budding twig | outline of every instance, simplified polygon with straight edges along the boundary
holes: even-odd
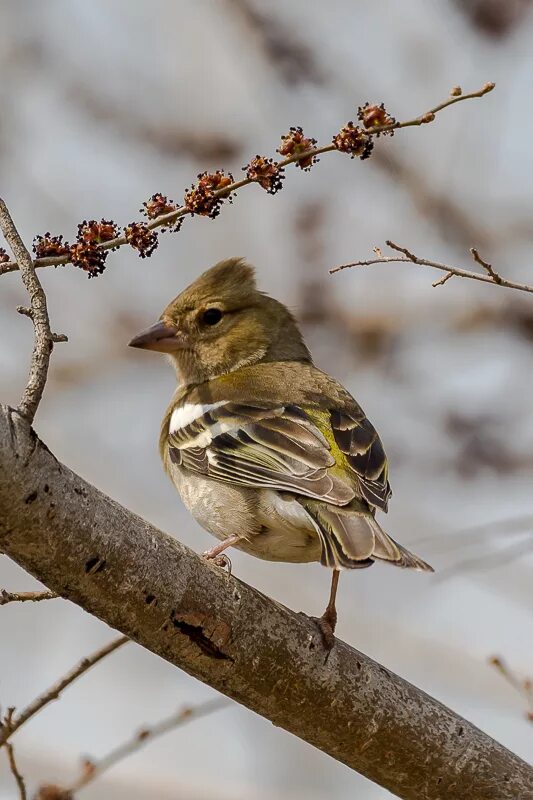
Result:
[[[461,93],[457,94],[458,87],[454,87],[449,98],[418,117],[412,120],[402,123],[396,123],[392,125],[381,127],[383,131],[412,126],[416,126],[432,122],[437,114],[444,109],[458,102],[476,98],[480,98],[491,91],[495,88],[495,83],[489,81],[479,91],[466,94]]]
[[[350,268],[371,266],[376,264],[393,263],[411,263],[419,266],[437,269],[446,272],[445,276],[433,283],[434,287],[442,285],[452,277],[456,276],[529,293],[533,293],[533,286],[519,283],[502,278],[489,263],[483,260],[475,248],[471,248],[471,253],[475,262],[481,265],[487,274],[470,271],[466,269],[421,258],[417,256],[409,250],[387,239],[386,244],[392,249],[397,251],[404,256],[383,256],[378,248],[374,249],[378,256],[373,259],[356,261],[334,267],[328,271],[332,274]]]
[[[61,692],[89,669],[111,653],[129,641],[128,637],[122,635],[96,651],[90,656],[85,658],[41,695],[34,700],[15,717],[13,709],[9,709],[0,725],[0,747],[4,745],[8,740],[19,728],[51,702],[59,697]]]
[[[0,589],[0,606],[1,606],[14,602],[35,602],[44,600],[53,599],[59,597],[55,593],[50,591],[30,592],[9,592],[4,589]]]
[[[273,164],[261,157],[261,170],[255,169],[254,158],[250,163],[254,168],[248,171],[247,177],[237,181],[224,181],[224,188],[217,189],[211,186],[209,190],[209,198],[213,201],[223,201],[240,189],[252,183],[258,183],[265,188],[264,182],[269,178],[268,172],[274,165],[278,176],[283,169],[294,162],[305,169],[304,165],[312,166],[318,155],[335,151],[342,151],[366,157],[370,152],[361,145],[361,150],[347,150],[354,128],[351,122],[341,130],[342,137],[335,135],[331,144],[319,147],[313,146],[306,150],[298,149],[285,158]],[[146,234],[159,228],[171,228],[185,216],[200,213],[186,200],[185,204],[150,218],[147,223],[134,223],[126,228],[125,234],[111,238],[93,240],[93,246],[89,255],[92,260],[98,252],[102,255],[106,252],[132,243],[128,230],[133,226],[142,226],[142,232]],[[404,128],[423,125],[432,122],[440,111],[458,102],[482,97],[494,88],[495,83],[486,83],[480,90],[467,94],[457,94],[458,89],[454,88],[448,98],[428,111],[409,120],[379,125],[372,123],[362,131],[362,138],[377,137]],[[63,265],[75,261],[80,256],[74,245],[74,260],[72,256],[72,248],[61,255],[49,255],[37,258],[33,261],[34,267],[42,267]],[[13,262],[0,259],[0,275],[19,269],[17,253]],[[62,237],[52,237],[55,249],[66,250],[62,242]],[[93,273],[97,274],[102,271],[103,261]],[[202,173],[201,180],[214,176],[207,173]],[[155,245],[150,248],[150,253],[155,249]],[[80,242],[86,248],[88,243]],[[91,275],[91,269],[85,265]],[[392,119],[385,114],[385,118]]]
[[[99,760],[86,760],[83,765],[82,775],[64,792],[73,794],[83,787],[92,782],[118,763],[136,752],[151,741],[189,722],[229,706],[231,702],[224,698],[216,698],[197,706],[185,707],[150,727],[145,726],[129,739],[112,750],[105,756]]]
[[[50,358],[53,347],[54,341],[66,341],[66,336],[53,334],[51,330],[45,293],[37,276],[32,258],[25,246],[14,224],[5,202],[0,197],[0,228],[18,263],[22,279],[30,297],[31,309],[25,309],[21,313],[31,317],[34,328],[34,344],[27,384],[17,410],[32,423],[43,393],[47,377]]]

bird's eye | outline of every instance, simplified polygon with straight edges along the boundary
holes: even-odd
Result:
[[[222,311],[217,308],[210,308],[203,312],[201,318],[203,323],[212,326],[218,324],[222,318]]]

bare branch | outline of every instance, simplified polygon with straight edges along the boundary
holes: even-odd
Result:
[[[62,691],[93,666],[124,644],[130,639],[126,636],[120,636],[96,651],[90,656],[86,657],[41,695],[34,700],[19,714],[15,717],[12,710],[8,711],[0,727],[0,747],[5,744],[12,735],[24,724],[52,701],[58,699]]]
[[[459,95],[455,94],[422,114],[408,120],[384,125],[375,125],[364,130],[365,136],[374,137],[408,127],[418,126],[433,122],[440,111],[456,103],[482,97],[494,89],[495,83],[486,83],[482,88],[475,92]],[[155,229],[172,227],[177,221],[186,216],[191,215],[191,211],[184,205],[174,210],[159,215],[146,224],[146,228],[150,231]],[[313,148],[303,152],[296,152],[288,157],[276,163],[276,167],[281,169],[293,163],[305,161],[305,158],[339,150],[335,144],[330,144],[325,146]],[[213,192],[214,198],[224,198],[250,184],[259,182],[257,178],[247,177],[239,181],[234,181],[220,189]],[[33,261],[34,267],[42,267],[63,265],[71,262],[71,257],[66,255],[38,258]],[[125,234],[98,244],[98,249],[105,251],[119,248],[129,243]],[[0,262],[0,275],[14,271],[18,269],[18,257],[15,253],[15,261]]]
[[[150,727],[146,726],[125,742],[115,748],[98,761],[86,760],[83,765],[81,777],[63,792],[73,794],[98,778],[121,761],[135,753],[151,741],[183,725],[229,706],[230,702],[224,698],[217,698],[196,706],[185,707]]]
[[[27,800],[27,794],[24,780],[18,768],[15,757],[13,746],[10,744],[6,744],[7,755],[10,768],[18,787],[20,800]]]
[[[526,702],[527,706],[526,717],[529,722],[533,722],[533,684],[532,680],[528,678],[524,679],[519,679],[516,675],[500,656],[492,656],[489,660],[489,664],[497,669],[500,674]]]
[[[449,279],[453,277],[453,272],[449,272],[439,279],[435,280],[432,284],[432,287],[436,287],[442,285],[448,281]]]
[[[31,318],[34,326],[34,344],[29,374],[28,381],[19,405],[19,412],[32,423],[43,393],[47,378],[49,363],[54,341],[67,341],[65,336],[56,336],[51,332],[45,293],[37,276],[31,255],[26,248],[14,224],[5,202],[0,197],[0,228],[16,259],[20,269],[23,282],[30,296],[31,308],[20,311]]]
[[[378,248],[374,251],[378,252],[376,258],[348,263],[334,267],[329,270],[330,275],[349,268],[371,266],[376,264],[397,263],[411,263],[419,266],[432,268],[443,271],[447,274],[431,285],[435,287],[443,284],[452,277],[456,276],[516,290],[533,293],[533,286],[515,282],[502,278],[489,263],[483,260],[475,248],[471,248],[471,253],[474,260],[481,265],[487,274],[469,271],[462,268],[425,259],[419,257],[406,248],[389,240],[385,243],[392,249],[402,253],[404,257],[396,256],[383,256]]]
[[[317,625],[210,564],[177,541],[114,502],[57,461],[20,415],[0,406],[0,548],[30,573],[38,575],[52,590],[74,602],[160,656],[406,800],[511,800],[533,796],[533,769],[467,721],[371,659],[338,640],[326,660]],[[62,512],[49,516],[50,495]],[[30,507],[23,502],[29,492],[37,493]]]
[[[470,251],[473,258],[476,263],[480,264],[483,268],[488,274],[493,282],[504,286],[504,282],[501,276],[493,269],[492,265],[485,261],[479,254],[477,249],[472,247]]]
[[[456,103],[475,98],[480,98],[491,91],[495,88],[495,83],[489,81],[478,91],[467,94],[463,94],[458,87],[454,87],[450,96],[447,100],[440,103],[425,113],[414,119],[403,123],[396,123],[391,126],[384,126],[381,130],[388,130],[403,127],[422,125],[433,121],[436,115],[444,109]]]
[[[35,602],[43,600],[54,599],[58,597],[55,593],[50,591],[28,592],[9,592],[4,589],[0,589],[0,606],[1,606],[14,602]]]

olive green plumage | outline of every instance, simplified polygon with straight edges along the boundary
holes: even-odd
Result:
[[[180,383],[161,427],[160,449],[165,467],[190,511],[206,529],[222,540],[232,535],[236,546],[261,558],[284,561],[318,561],[332,568],[354,568],[370,566],[376,559],[427,571],[431,567],[389,538],[375,519],[375,509],[386,511],[390,493],[387,459],[379,436],[357,402],[339,382],[315,367],[292,314],[284,305],[257,290],[252,268],[241,260],[233,259],[216,265],[185,290],[164,311],[159,322],[132,344],[169,353]]]

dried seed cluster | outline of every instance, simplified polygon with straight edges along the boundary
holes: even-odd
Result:
[[[191,189],[186,192],[184,198],[184,206],[191,215],[195,215],[207,216],[213,219],[217,217],[220,212],[223,201],[228,198],[231,203],[231,191],[224,192],[223,190],[234,182],[233,174],[229,173],[226,175],[221,169],[213,173],[205,172],[199,174],[196,184],[191,184]]]
[[[112,240],[118,235],[118,229],[114,222],[102,219],[99,223],[95,220],[84,221],[79,224],[76,242],[71,245],[60,236],[53,236],[48,232],[43,235],[35,236],[33,244],[33,250],[37,258],[66,256],[76,266],[87,272],[90,279],[104,272],[108,251],[102,249],[97,245]]]
[[[97,243],[81,239],[69,247],[69,255],[73,264],[87,272],[89,278],[97,276],[105,271],[105,264],[109,251],[101,249]]]
[[[87,272],[89,277],[97,276],[104,271],[109,251],[116,238],[121,245],[125,240],[143,258],[151,256],[158,246],[158,234],[153,228],[157,226],[163,232],[168,229],[178,232],[186,214],[216,218],[225,200],[232,201],[233,175],[220,170],[199,173],[195,182],[185,193],[182,207],[158,191],[144,202],[139,210],[150,223],[133,221],[124,228],[124,238],[120,239],[119,229],[113,220],[85,220],[79,224],[75,243],[71,245],[60,236],[52,236],[49,232],[34,238],[33,249],[37,258],[54,257],[62,258]],[[382,134],[394,134],[390,128],[396,122],[383,105],[367,103],[358,109],[359,126],[350,120],[333,138],[332,145],[339,151],[364,160],[371,155],[375,138]],[[308,171],[317,161],[317,140],[304,134],[302,127],[293,125],[282,137],[277,152],[285,159],[291,159],[298,168]],[[276,194],[283,186],[285,171],[280,162],[265,156],[257,155],[242,168],[248,180],[256,183],[270,194]],[[0,247],[0,263],[9,262],[9,255]],[[421,121],[431,121],[435,115],[430,112]],[[173,218],[177,217],[173,223],[159,218],[169,215]],[[453,87],[451,95],[460,95],[460,87]]]
[[[150,257],[158,246],[158,236],[156,232],[149,229],[145,223],[141,222],[133,222],[124,228],[125,238],[132,248],[137,250],[141,258]]]
[[[73,264],[86,272],[89,278],[95,277],[104,272],[109,250],[100,248],[100,244],[111,241],[118,236],[118,226],[111,220],[100,219],[100,222],[93,220],[83,220],[78,226],[76,242],[69,249],[69,255]]]
[[[161,193],[155,193],[149,200],[144,202],[140,212],[150,219],[154,219],[161,215],[169,213],[177,210],[176,204]]]
[[[54,257],[68,255],[69,251],[69,246],[68,242],[63,242],[63,235],[55,236],[51,236],[50,232],[47,232],[43,235],[38,235],[34,237],[33,244],[33,251],[37,258]]]
[[[368,135],[359,127],[350,121],[333,137],[332,142],[336,149],[342,152],[351,154],[351,158],[358,157],[363,160],[370,156],[374,146],[372,138]]]
[[[358,108],[358,118],[362,123],[366,130],[371,130],[385,126],[395,125],[396,121],[395,118],[388,114],[383,103],[379,105],[368,103]],[[384,131],[377,131],[375,134],[376,138],[381,135],[394,135],[394,129]]]
[[[274,194],[281,190],[283,186],[282,182],[285,177],[284,170],[272,158],[268,158],[258,155],[242,168],[245,172],[248,179],[256,182],[270,194]]]
[[[290,128],[289,132],[281,137],[282,144],[277,148],[277,152],[284,157],[298,156],[296,155],[307,153],[305,156],[295,161],[295,165],[303,170],[308,170],[319,160],[314,154],[308,152],[316,147],[317,140],[313,138],[304,136],[302,128],[298,126]]]
[[[77,238],[78,242],[83,241],[90,243],[97,244],[104,242],[110,241],[118,236],[118,228],[114,222],[110,220],[106,220],[102,219],[99,223],[96,220],[84,221],[78,225],[78,231]]]

